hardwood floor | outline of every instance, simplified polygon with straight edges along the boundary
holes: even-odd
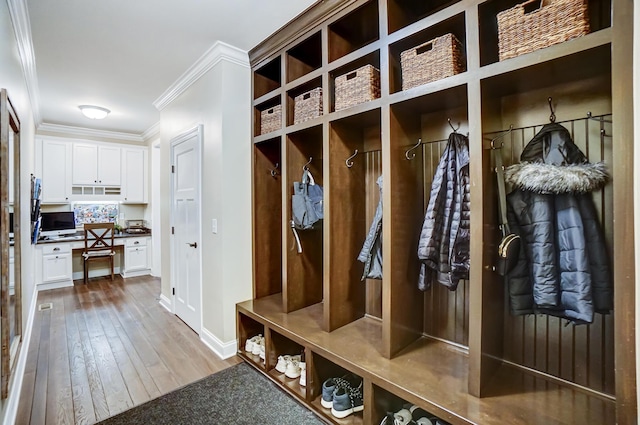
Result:
[[[15,424],[51,425],[74,424],[92,424],[240,362],[237,357],[222,361],[199,340],[198,336],[178,318],[159,305],[160,279],[145,277],[123,279],[118,276],[112,281],[107,278],[92,278],[86,286],[78,281],[74,287],[41,292],[38,296],[38,306],[51,302],[52,309],[36,311],[17,416]]]

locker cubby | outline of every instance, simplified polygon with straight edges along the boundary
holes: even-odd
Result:
[[[267,63],[254,71],[253,74],[253,98],[256,99],[281,87],[281,59],[279,55]]]
[[[278,137],[254,144],[253,149],[253,184],[255,189],[253,193],[254,253],[254,297],[260,298],[282,292],[282,169],[281,138]]]
[[[486,143],[512,126],[513,130],[501,139],[501,155],[505,166],[517,163],[525,146],[549,120],[550,110],[548,100],[551,93],[556,122],[568,129],[574,142],[592,162],[603,161],[611,167],[613,163],[613,142],[611,124],[612,117],[608,115],[603,120],[587,118],[587,110],[594,115],[611,114],[611,75],[608,66],[590,67],[579,63],[586,58],[588,52],[582,52],[571,57],[577,63],[555,79],[538,79],[535,84],[525,82],[530,78],[529,69],[516,71],[487,79],[480,84],[487,114],[483,119],[483,127],[492,132],[484,138]],[[496,327],[499,331],[484,339],[487,352],[504,359],[517,367],[532,369],[553,376],[566,382],[608,396],[615,394],[614,362],[615,354],[614,332],[615,326],[613,315],[595,314],[593,324],[576,326],[565,326],[566,320],[544,315],[511,316],[509,312],[509,298],[504,297],[503,317]],[[615,243],[613,239],[613,192],[617,181],[613,180],[603,189],[592,193],[609,252],[609,258],[613,258]],[[486,203],[485,208],[485,229],[493,229],[485,239],[496,245],[499,235],[495,203]],[[482,295],[486,299],[495,299],[503,294],[494,292],[489,285]],[[487,150],[485,164],[487,175],[496,179],[491,173],[492,161]],[[539,66],[540,73],[547,67],[561,67],[555,60]],[[498,201],[494,190],[491,186],[487,192]],[[501,283],[500,276],[494,276],[495,284]]]
[[[390,93],[395,93],[402,90],[402,78],[401,53],[407,50],[415,47],[451,32],[461,43],[461,51],[462,59],[466,65],[466,52],[465,19],[462,13],[400,40],[390,45],[389,50],[389,70],[390,74],[389,79],[390,88],[389,86]]]
[[[264,133],[262,131],[262,112],[269,112],[275,114],[274,116],[278,115],[278,112],[273,108],[275,108],[281,105],[281,97],[282,96],[278,95],[274,97],[265,101],[254,107],[254,136],[261,136],[265,134],[275,133],[277,131],[281,130],[282,124],[275,129]],[[282,114],[282,109],[279,113]],[[279,122],[282,122],[281,118]]]
[[[307,383],[307,387],[312,406],[314,410],[326,418],[332,423],[343,425],[364,425],[363,419],[364,411],[354,413],[342,419],[338,419],[332,416],[330,409],[325,408],[321,405],[322,391],[322,385],[327,379],[334,378],[341,378],[347,375],[353,375],[350,371],[314,352],[313,351],[307,360],[314,366],[308,370],[310,375]],[[355,379],[362,379],[360,376],[354,375]],[[367,409],[366,403],[364,408]]]
[[[245,345],[247,340],[255,336],[259,335],[266,337],[265,326],[261,323],[250,317],[241,313],[237,314],[238,319],[237,323],[238,327],[238,338],[239,344],[238,349],[238,353],[241,357],[250,362],[255,366],[261,369],[265,368],[264,362],[260,359],[259,355],[255,355],[250,352],[245,352]]]
[[[365,295],[379,293],[380,282],[362,282],[364,264],[356,260],[363,246],[380,196],[376,180],[381,174],[382,165],[381,158],[380,109],[375,109],[370,111],[331,122],[329,132],[329,181],[331,185],[331,197],[327,200],[331,218],[326,243],[330,253],[325,299],[329,301],[325,306],[325,317],[328,322],[326,329],[330,331],[364,316],[366,304],[370,305],[374,316],[381,314],[380,298],[365,301]],[[352,167],[347,165],[348,158]]]
[[[303,252],[298,252],[294,235],[291,230],[287,231],[287,239],[285,265],[286,263],[286,279],[283,290],[283,305],[285,313],[313,305],[322,301],[323,293],[323,221],[321,220],[311,229],[297,231]],[[287,135],[287,182],[286,186],[287,224],[291,223],[292,218],[291,207],[291,197],[293,193],[293,184],[300,181],[305,166],[311,171],[316,184],[323,185],[323,163],[322,126],[315,126]]]
[[[483,2],[479,5],[478,10],[480,18],[480,62],[481,66],[487,65],[498,61],[498,37],[497,14],[524,2],[518,0],[495,0]],[[582,37],[590,37],[590,35],[603,29],[611,27],[611,0],[589,0],[588,12],[590,23],[590,33]],[[566,45],[574,40],[569,41],[549,48]]]
[[[275,368],[278,361],[278,356],[289,355],[301,355],[304,351],[304,347],[290,339],[277,332],[272,330],[270,333],[270,345],[267,350],[268,362],[268,372],[271,377],[289,390],[293,394],[302,400],[306,400],[306,387],[299,384],[300,378],[289,378],[283,373],[278,372]]]
[[[318,77],[302,84],[287,92],[287,126],[294,125],[295,101],[296,97],[309,91],[319,87],[322,88],[322,78]],[[298,124],[306,126],[318,125],[315,121],[319,117],[310,119]],[[322,116],[323,112],[319,114]]]
[[[372,0],[329,25],[328,32],[328,40],[329,62],[334,61],[367,45],[379,39],[378,0]]]
[[[369,54],[363,56],[338,68],[331,70],[329,74],[330,91],[329,108],[330,106],[329,112],[335,112],[335,79],[340,76],[347,74],[365,65],[371,65],[380,70],[380,52],[377,50]]]
[[[317,32],[287,51],[286,55],[287,61],[287,82],[291,82],[321,67],[322,65],[322,52],[321,33]]]
[[[389,184],[393,194],[390,206],[392,219],[393,249],[390,255],[390,278],[392,283],[389,289],[392,293],[403,294],[397,299],[402,301],[405,307],[391,305],[395,316],[389,319],[398,326],[397,337],[389,346],[388,356],[392,356],[420,335],[426,335],[464,346],[468,345],[469,303],[469,282],[461,281],[456,290],[452,291],[436,282],[425,293],[418,290],[418,277],[420,266],[417,256],[418,243],[430,194],[432,181],[449,135],[455,127],[459,133],[466,133],[468,128],[467,101],[467,90],[465,85],[391,105],[391,180]]]
[[[457,2],[459,0],[442,0],[419,2],[412,0],[387,0],[387,9],[388,33],[390,34],[396,31],[412,24],[449,6]]]

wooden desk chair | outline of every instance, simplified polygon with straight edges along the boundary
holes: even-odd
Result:
[[[84,224],[84,250],[82,254],[83,260],[84,282],[88,284],[88,266],[87,262],[91,260],[109,258],[111,271],[111,280],[113,280],[114,270],[114,257],[115,253],[114,242],[114,223],[92,223],[90,224]]]

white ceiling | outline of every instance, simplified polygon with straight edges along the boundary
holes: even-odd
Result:
[[[43,123],[141,135],[159,121],[159,112],[152,104],[218,40],[248,51],[311,5],[315,0],[68,0],[61,1],[41,0],[25,0],[28,8],[39,93],[39,111]],[[102,121],[86,119],[77,108],[79,104],[92,104],[108,108],[113,112]]]

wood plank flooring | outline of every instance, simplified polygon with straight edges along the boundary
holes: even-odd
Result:
[[[107,278],[93,278],[85,285],[78,281],[74,287],[40,292],[37,304],[52,303],[52,309],[36,311],[17,416],[16,424],[49,425],[80,424],[92,424],[240,362],[237,357],[222,361],[201,342],[196,334],[180,320],[159,305],[160,280],[152,277],[122,278],[116,277],[113,282]]]

